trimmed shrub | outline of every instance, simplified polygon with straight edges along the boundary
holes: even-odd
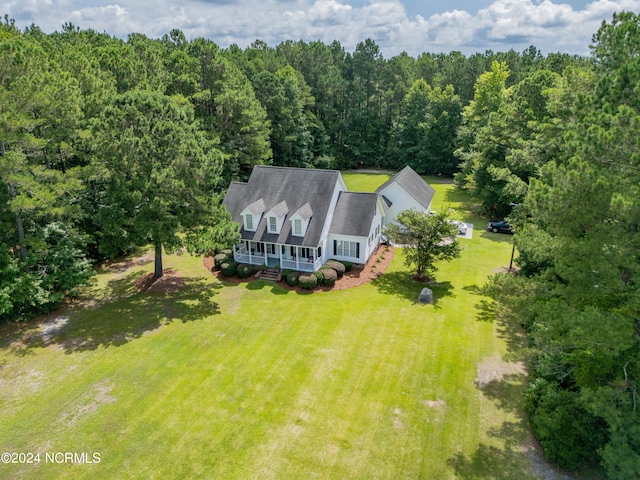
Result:
[[[316,271],[312,273],[316,276],[317,282],[317,284],[321,285],[323,282],[324,277],[322,272],[320,271]]]
[[[326,268],[322,269],[323,279],[322,284],[328,286],[332,287],[334,286],[337,279],[337,272],[331,268]]]
[[[238,263],[234,261],[227,261],[223,263],[222,263],[220,267],[221,271],[223,275],[228,277],[232,277],[236,274],[236,270],[238,266]]]
[[[345,272],[346,272],[346,268],[344,264],[341,262],[334,260],[330,260],[325,264],[328,266],[334,270],[335,270],[338,276],[338,278],[342,277]]]
[[[236,272],[237,276],[241,278],[247,278],[252,275],[253,271],[253,267],[251,265],[247,264],[239,264],[237,267]]]
[[[345,266],[345,270],[346,272],[350,272],[352,269],[352,262],[344,261],[340,262]]]
[[[226,262],[230,259],[228,254],[223,253],[219,253],[214,256],[214,266],[216,269],[220,269],[222,263]]]
[[[299,275],[299,284],[301,288],[308,289],[312,289],[316,287],[318,283],[317,276],[313,273],[304,273]]]
[[[294,271],[294,270],[289,269],[285,269],[283,270],[282,271],[282,278],[285,279],[286,279],[288,275]]]
[[[288,285],[293,287],[294,286],[298,285],[299,281],[300,273],[295,271],[294,271],[290,273],[289,273],[286,278],[287,282]]]

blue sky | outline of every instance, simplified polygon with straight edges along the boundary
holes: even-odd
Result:
[[[415,0],[107,0],[0,0],[0,15],[8,14],[21,28],[34,23],[47,33],[60,29],[62,24],[68,22],[85,29],[89,28],[124,38],[135,31],[156,39],[174,28],[182,30],[188,38],[203,37],[210,38],[223,48],[234,43],[244,48],[258,38],[273,46],[288,39],[309,41],[320,40],[328,43],[337,39],[349,51],[353,51],[357,43],[367,38],[373,39],[387,58],[404,51],[415,57],[423,52],[446,53],[456,50],[468,55],[476,52],[517,50],[521,51],[533,44],[544,53],[561,52],[588,54],[591,38],[603,20],[610,20],[613,12],[625,10],[640,12],[640,0],[595,0],[590,2],[562,0],[455,0],[451,1]]]

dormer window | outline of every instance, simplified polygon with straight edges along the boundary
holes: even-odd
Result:
[[[288,213],[288,209],[287,205],[285,201],[281,201],[281,202],[271,208],[265,215],[267,232],[271,234],[280,234],[283,225],[286,217]]]
[[[313,214],[309,203],[307,203],[301,207],[292,215],[291,220],[291,227],[293,236],[303,237],[305,236],[310,223],[310,220]]]
[[[245,230],[250,231],[256,231],[257,226],[260,222],[265,209],[264,203],[262,199],[260,199],[247,206],[241,213],[244,219],[244,226]]]

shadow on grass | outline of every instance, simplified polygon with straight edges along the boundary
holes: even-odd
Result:
[[[492,299],[480,298],[475,306],[476,310],[475,320],[480,322],[497,323],[497,334],[506,344],[509,355],[519,356],[525,344],[525,334],[521,327],[515,319],[499,313],[497,303]],[[478,285],[464,286],[463,289],[472,293],[479,295],[488,295]]]
[[[286,295],[290,290],[281,286],[276,282],[268,280],[252,280],[246,284],[245,288],[248,290],[257,290],[270,289],[272,294],[279,295]]]
[[[384,274],[371,282],[376,287],[380,293],[394,296],[408,300],[415,304],[420,304],[418,300],[421,290],[426,287],[433,291],[434,300],[433,305],[437,308],[440,300],[446,297],[453,295],[453,286],[450,282],[432,283],[424,283],[413,280],[410,273],[405,272],[392,272]]]
[[[467,457],[460,453],[447,460],[447,464],[455,471],[455,478],[466,480],[484,480],[488,479],[503,480],[530,480],[539,479],[540,477],[528,472],[525,461],[523,461],[523,454],[511,447],[500,448],[482,443],[471,457]]]
[[[16,343],[22,351],[56,344],[68,354],[105,347],[117,347],[125,344],[163,326],[178,320],[184,323],[199,320],[220,313],[219,306],[212,299],[216,290],[223,287],[219,284],[214,284],[198,279],[174,279],[164,284],[168,291],[163,293],[141,290],[139,285],[146,272],[132,272],[120,278],[112,280],[102,289],[90,291],[95,296],[91,301],[87,299],[79,306],[62,310],[55,316],[45,323],[37,324]],[[27,353],[14,350],[17,355]]]
[[[497,440],[498,446],[482,442],[471,456],[465,456],[461,452],[448,459],[447,464],[454,470],[456,478],[468,480],[475,479],[489,479],[508,480],[513,479],[526,480],[540,478],[533,471],[532,459],[523,452],[522,446],[528,436],[530,431],[526,417],[524,416],[523,393],[526,381],[526,375],[522,373],[504,375],[477,387],[485,397],[493,402],[497,408],[508,412],[514,420],[506,421],[500,425],[488,430],[488,436]]]
[[[440,175],[424,175],[422,176],[425,181],[430,184],[453,184],[455,183],[453,178],[451,177]]]
[[[513,239],[513,235],[502,233],[495,233],[482,229],[481,237],[495,242],[502,243],[512,243]],[[475,233],[475,228],[474,231]]]
[[[531,430],[525,413],[524,394],[527,383],[527,376],[525,371],[514,372],[498,363],[490,368],[496,377],[482,383],[476,381],[476,386],[482,395],[493,404],[495,408],[507,414],[509,419],[487,431],[490,441],[481,443],[473,454],[469,456],[459,453],[448,459],[447,463],[454,471],[454,477],[462,479],[490,479],[507,480],[515,478],[522,480],[542,478],[569,478],[564,476],[557,476],[554,468],[545,461],[539,448],[533,447]],[[522,329],[516,320],[511,318],[500,311],[496,302],[492,299],[480,298],[476,304],[476,321],[495,323],[498,335],[508,345],[506,358],[521,359],[525,340]],[[464,290],[480,296],[488,294],[476,285],[464,286]]]
[[[476,311],[477,309],[476,318],[477,321],[493,323],[496,318],[496,307],[494,302],[489,300],[481,299],[476,305]]]
[[[472,195],[468,192],[456,186],[456,187],[445,190],[445,196],[444,201],[447,203],[452,203],[471,204],[471,206],[475,206],[473,200]]]

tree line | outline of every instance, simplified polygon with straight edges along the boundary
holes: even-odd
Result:
[[[567,470],[599,468],[605,477],[615,479],[640,478],[640,249],[640,16],[623,11],[595,32],[591,46],[593,65],[571,65],[561,73],[539,70],[515,85],[507,86],[508,66],[498,63],[479,77],[474,98],[465,109],[465,118],[458,134],[458,155],[462,162],[457,177],[461,184],[478,194],[487,213],[508,215],[515,232],[514,241],[519,253],[517,275],[499,274],[492,278],[487,290],[498,302],[500,316],[524,327],[528,338],[523,353],[529,361],[529,386],[526,396],[532,427],[548,458]]]
[[[133,33],[125,41],[66,23],[59,32],[45,34],[35,25],[20,32],[8,17],[0,27],[0,319],[14,320],[49,311],[90,280],[92,262],[120,256],[146,243],[155,245],[157,277],[162,275],[162,251],[182,246],[202,254],[233,242],[237,231],[219,202],[229,181],[246,179],[256,164],[340,169],[366,167],[397,169],[409,165],[422,174],[454,175],[458,184],[478,197],[483,215],[509,218],[516,232],[519,274],[494,276],[487,291],[496,298],[499,314],[520,323],[527,331],[531,384],[526,396],[532,425],[548,457],[567,469],[599,464],[610,478],[640,477],[640,434],[637,383],[640,372],[640,303],[639,286],[640,160],[638,149],[640,81],[640,25],[636,14],[620,13],[594,33],[591,58],[562,54],[543,55],[533,46],[523,52],[424,54],[414,58],[404,53],[386,60],[373,40],[361,41],[351,53],[338,43],[287,41],[273,48],[258,40],[244,50],[235,45],[223,49],[205,38],[189,40],[177,29],[157,40]]]
[[[0,319],[16,319],[53,308],[88,281],[93,261],[116,257],[150,241],[156,248],[156,276],[162,275],[161,252],[185,243],[191,251],[205,252],[232,240],[234,228],[216,203],[230,180],[245,180],[255,164],[326,168],[379,167],[395,169],[408,164],[421,173],[451,174],[457,170],[457,132],[464,119],[463,107],[472,98],[475,79],[495,61],[509,63],[514,79],[546,66],[560,72],[566,65],[586,63],[587,59],[561,54],[544,57],[533,47],[520,54],[487,52],[466,58],[459,53],[383,58],[375,42],[366,39],[350,54],[337,42],[285,42],[273,48],[258,40],[244,50],[234,45],[224,50],[204,37],[188,41],[178,29],[156,40],[134,32],[126,41],[67,23],[60,31],[45,35],[35,24],[20,32],[6,15],[0,29],[0,242]]]

